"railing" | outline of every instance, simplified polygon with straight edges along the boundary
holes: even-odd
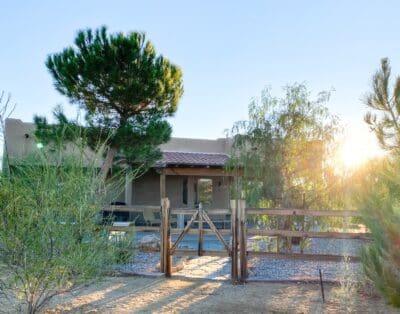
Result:
[[[307,231],[303,230],[299,231],[291,230],[263,230],[251,228],[246,230],[247,234],[252,235],[269,236],[286,237],[290,239],[293,237],[308,238],[346,239],[368,240],[370,235],[366,232],[357,232]],[[290,209],[246,208],[246,215],[262,215],[275,216],[296,217],[303,217],[307,216],[312,217],[340,217],[344,218],[355,217],[361,217],[357,211],[343,210],[320,210]],[[247,256],[266,256],[282,258],[309,260],[340,261],[345,260],[351,262],[359,261],[359,257],[356,256],[325,254],[312,254],[283,252],[265,252],[247,251]]]
[[[124,212],[143,213],[147,211],[160,214],[161,218],[161,206],[153,205],[109,205],[111,206],[105,210],[112,212]],[[156,232],[160,231],[161,223],[162,222],[158,222],[159,226],[145,226],[135,225],[135,221],[130,221],[130,224],[125,226],[112,225],[107,228],[111,231],[151,231]],[[189,215],[191,216],[199,210],[188,207],[184,208],[171,209],[171,215]],[[220,209],[211,209],[207,211],[209,215],[230,215],[231,212],[230,209]],[[171,234],[180,234],[184,229],[176,227],[177,228],[171,228]],[[230,220],[225,219],[223,220],[212,220],[217,223],[222,223],[224,227],[226,223],[231,223]],[[229,235],[230,233],[230,229],[217,229],[222,233],[220,234]],[[207,235],[212,234],[216,234],[210,229],[206,229],[202,232]],[[198,234],[197,230],[190,229],[187,234]],[[170,220],[171,223],[175,221]]]

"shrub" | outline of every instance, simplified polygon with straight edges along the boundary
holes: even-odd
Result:
[[[97,224],[99,212],[107,205],[121,183],[114,180],[106,184],[99,174],[99,169],[96,163],[96,157],[89,162],[83,151],[78,151],[73,156],[62,151],[42,152],[34,156],[13,163],[7,174],[3,173],[0,178],[0,264],[4,265],[7,272],[0,285],[2,292],[13,293],[24,311],[34,313],[45,306],[53,296],[76,288],[101,276],[122,258],[127,259],[127,253],[132,252],[132,247],[128,247],[110,240],[105,226]]]
[[[374,284],[378,291],[380,291],[388,303],[396,307],[400,307],[400,171],[400,162],[398,160],[387,164],[384,170],[376,176],[369,188],[361,199],[361,210],[366,226],[370,229],[372,241],[363,249],[362,256],[363,268],[366,275]]]

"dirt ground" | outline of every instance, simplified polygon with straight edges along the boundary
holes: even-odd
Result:
[[[180,278],[166,279],[162,277],[151,278],[147,277],[110,277],[103,281],[87,287],[73,294],[60,296],[53,300],[45,313],[400,313],[386,305],[382,300],[376,297],[356,292],[350,287],[325,285],[326,303],[322,302],[319,284],[295,283],[279,283],[253,282],[242,285],[233,285],[228,281]]]

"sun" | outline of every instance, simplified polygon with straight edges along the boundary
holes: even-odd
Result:
[[[345,168],[355,168],[366,162],[369,158],[368,159],[367,155],[362,147],[360,147],[358,143],[354,141],[345,140],[342,144],[339,149],[339,157],[338,155],[339,160]]]
[[[369,160],[378,157],[382,156],[384,153],[379,147],[375,139],[371,133],[358,132],[356,133],[348,134],[341,142],[339,146],[337,157],[337,162],[339,162],[339,165],[346,169],[353,169],[358,167],[365,163]]]

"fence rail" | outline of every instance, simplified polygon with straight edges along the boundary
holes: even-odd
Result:
[[[112,211],[125,212],[143,212],[144,210],[159,211],[160,211],[160,206],[150,205],[110,205],[106,210]]]
[[[292,209],[270,208],[246,208],[246,214],[253,215],[267,215],[290,216],[299,216],[328,217],[326,216],[335,217],[360,217],[360,215],[357,211],[351,210],[318,210],[296,209]]]
[[[290,240],[295,237],[300,238],[314,238],[337,239],[346,239],[369,240],[369,233],[365,232],[345,232],[337,231],[331,232],[296,230],[278,229],[266,230],[251,228],[246,228],[246,233],[249,235],[253,235],[277,237],[277,252],[246,251],[247,256],[262,256],[278,258],[301,260],[332,261],[338,261],[357,262],[361,259],[357,256],[325,254],[296,253],[288,252],[279,252],[279,238],[284,237]],[[246,208],[245,212],[248,215],[284,216],[288,218],[295,217],[303,217],[307,216],[314,217],[340,217],[344,218],[353,217],[360,217],[359,212],[350,210],[318,210],[296,209],[266,208]]]
[[[251,229],[247,229],[247,234],[252,235],[272,236],[293,237],[316,238],[320,238],[343,239],[350,239],[369,240],[369,233],[349,232],[329,232],[305,231],[283,230],[271,230]]]
[[[203,210],[207,212],[207,215],[229,215],[231,214],[231,210],[229,209],[211,209],[207,210],[205,209]],[[186,215],[192,215],[198,211],[197,209],[185,209],[182,208],[178,209],[171,209],[171,214],[173,215],[177,214]]]
[[[306,260],[307,261],[326,261],[339,262],[343,261],[350,262],[359,262],[361,259],[357,256],[335,255],[329,254],[320,254],[298,253],[287,253],[265,252],[251,251],[247,251],[247,255],[251,257],[254,256],[265,256],[280,259]]]

